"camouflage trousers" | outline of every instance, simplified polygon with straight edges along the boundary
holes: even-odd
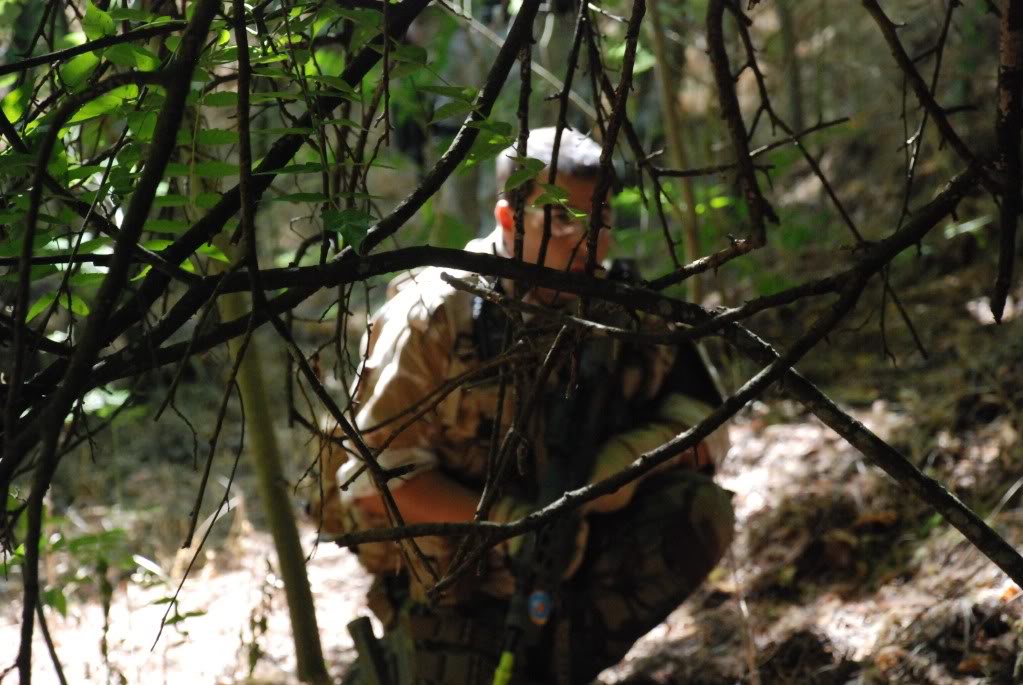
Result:
[[[561,586],[556,613],[534,646],[518,657],[513,682],[518,685],[541,683],[590,683],[603,669],[620,661],[635,641],[665,619],[712,570],[732,542],[734,518],[729,493],[704,476],[690,471],[664,471],[643,482],[632,503],[621,511],[590,516],[590,530],[585,559],[578,572]],[[371,604],[387,627],[381,644],[387,656],[389,685],[472,685],[492,683],[502,644],[508,601],[480,595],[460,606],[435,608],[405,600],[394,589],[395,579],[380,579],[371,593],[379,595]],[[344,682],[361,685],[370,681],[357,662]],[[389,589],[398,610],[380,609],[379,597]]]

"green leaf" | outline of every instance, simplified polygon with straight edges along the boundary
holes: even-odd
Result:
[[[106,276],[106,273],[77,273],[68,280],[68,282],[71,286],[78,287],[89,287],[98,286]]]
[[[34,165],[35,156],[30,154],[14,152],[9,150],[4,154],[0,156],[0,173],[25,174],[28,168]]]
[[[238,95],[235,91],[220,91],[206,95],[203,99],[203,104],[212,107],[237,107]]]
[[[382,20],[382,14],[380,11],[371,9],[351,9],[338,6],[328,6],[331,13],[337,16],[348,19],[358,26],[366,28],[377,28]]]
[[[97,173],[102,173],[106,168],[102,165],[83,165],[69,170],[66,177],[70,180],[77,180],[86,179]]]
[[[157,55],[144,47],[128,43],[124,43],[110,47],[105,51],[104,56],[113,63],[128,68],[136,68],[140,71],[147,72],[155,71],[160,65],[160,61]]]
[[[337,210],[330,209],[323,212],[324,230],[340,233],[345,245],[357,244],[366,236],[370,224],[375,221],[374,217],[360,210],[353,209]]]
[[[320,49],[315,51],[315,63],[311,58],[306,65],[307,73],[315,74],[318,67],[320,74],[331,76],[336,76],[342,73],[345,64],[342,51],[330,49],[330,50]]]
[[[129,113],[127,118],[129,130],[134,134],[135,138],[138,142],[147,142],[151,141],[154,133],[157,119],[157,112],[153,111],[138,111]]]
[[[75,113],[68,123],[75,124],[104,115],[122,105],[126,100],[138,97],[138,87],[134,85],[129,85],[113,89],[109,92],[90,101]]]
[[[71,221],[62,213],[62,217],[55,217],[49,214],[41,213],[38,216],[39,222],[51,225],[62,226],[67,226]]]
[[[72,553],[87,550],[109,550],[118,545],[123,544],[125,537],[125,529],[115,528],[114,529],[93,533],[84,534],[67,540],[67,550]],[[130,392],[126,390],[111,390],[105,387],[101,387],[88,392],[83,399],[86,411],[90,411],[89,404],[113,404],[117,407],[129,398]],[[92,396],[98,399],[92,401]]]
[[[151,13],[141,10],[125,8],[112,8],[107,12],[114,21],[129,21],[148,22],[157,18]]]
[[[141,244],[142,247],[153,252],[159,252],[173,244],[174,241],[165,239],[152,239]]]
[[[239,165],[217,160],[209,160],[195,164],[194,167],[196,175],[208,178],[218,178],[231,176],[235,176],[239,174]]]
[[[218,193],[199,193],[194,200],[194,204],[197,208],[204,209],[209,209],[215,206],[220,200],[222,196]]]
[[[192,617],[205,615],[207,613],[202,610],[196,610],[173,616],[165,621],[165,625],[174,625]]]
[[[405,79],[422,72],[427,69],[426,65],[410,62],[400,62],[389,68],[388,74],[391,79]]]
[[[642,203],[642,196],[638,188],[634,186],[624,188],[611,199],[611,205],[615,210],[634,211],[638,211]]]
[[[80,90],[99,64],[100,60],[95,52],[88,52],[74,57],[71,59],[58,70],[59,77],[68,88],[73,92]]]
[[[239,136],[238,132],[224,129],[215,129],[199,129],[196,139],[199,144],[212,146],[216,145],[235,144],[239,143]]]
[[[30,267],[29,272],[30,281],[35,281],[59,272],[56,266],[50,265],[36,265]],[[7,282],[18,282],[20,278],[20,272],[16,271],[0,276],[0,281]]]
[[[652,68],[656,63],[656,59],[653,54],[638,44],[633,67],[633,74],[640,74]],[[626,43],[622,42],[610,48],[607,52],[607,65],[613,67],[618,68],[623,64],[626,48]]]
[[[0,225],[11,225],[22,222],[25,216],[25,212],[17,209],[7,210],[0,211]]]
[[[433,94],[448,98],[465,102],[472,102],[475,98],[478,92],[476,89],[468,87],[436,85],[417,85],[416,90]]]
[[[283,53],[267,53],[269,54],[250,60],[253,65],[270,64],[285,61],[288,59],[287,55]]]
[[[195,251],[199,254],[205,255],[211,258],[224,263],[230,263],[230,260],[225,253],[214,245],[203,245]]]
[[[80,316],[86,316],[90,313],[90,309],[85,301],[72,293],[63,293],[58,299],[58,303],[63,307]]]
[[[521,168],[509,175],[504,187],[505,192],[513,190],[528,181],[534,178],[545,168],[545,163],[541,160],[527,157],[525,158],[516,158],[512,159],[513,163]]]
[[[18,121],[24,113],[32,87],[32,82],[29,78],[26,83],[20,87],[9,92],[0,103],[0,108],[10,121],[14,123]]]
[[[142,160],[142,146],[133,142],[128,142],[117,155],[117,163],[120,168],[129,168],[138,162]]]
[[[57,610],[63,617],[67,617],[67,600],[63,590],[59,587],[52,587],[44,591],[41,597],[44,605],[49,606]]]
[[[510,134],[511,126],[504,127],[502,122],[478,122],[481,132],[477,137],[472,146],[466,160],[463,164],[463,168],[467,169],[485,161],[492,159],[512,144],[513,139]]]
[[[323,75],[314,75],[307,77],[307,80],[318,83],[322,83],[330,86],[336,90],[351,96],[357,96],[356,91],[343,79],[337,76]]]
[[[43,295],[31,306],[26,315],[26,321],[30,321],[37,316],[45,311],[56,299],[56,293],[47,293]]]
[[[485,120],[471,122],[466,126],[473,128],[500,136],[510,136],[512,132],[512,126],[509,122],[487,119]]]
[[[179,194],[167,194],[167,195],[156,197],[153,201],[153,206],[157,208],[186,206],[190,204],[189,200],[186,196]]]
[[[454,101],[443,104],[436,110],[430,124],[454,116],[462,116],[474,110],[474,106],[471,103],[462,101]]]
[[[251,93],[250,99],[253,104],[257,104],[269,102],[274,102],[278,100],[287,101],[297,101],[303,98],[301,93],[286,91],[268,91],[266,92]]]
[[[536,207],[541,207],[547,204],[557,204],[562,205],[566,204],[569,198],[568,193],[565,189],[553,184],[543,183],[536,184],[545,191],[533,201],[532,205]]]
[[[89,40],[96,40],[103,37],[113,35],[116,31],[116,27],[114,19],[106,12],[99,9],[93,4],[91,0],[87,0],[86,5],[86,11],[82,22],[82,26],[85,33]]]
[[[112,239],[108,237],[101,237],[84,241],[79,245],[78,252],[81,254],[91,254],[97,252],[98,250],[112,245],[113,243]]]
[[[12,240],[0,241],[0,256],[7,257],[12,257],[20,255],[23,243],[23,239],[20,236],[16,239]],[[53,238],[47,233],[43,232],[34,236],[33,243],[33,253],[37,252],[43,249]]]
[[[288,80],[290,82],[293,78],[293,74],[283,69],[276,67],[263,67],[259,68],[252,68],[252,74],[269,78],[280,78]]]
[[[426,49],[417,45],[407,44],[400,44],[389,51],[390,58],[399,62],[405,62],[420,65],[425,65],[428,57]],[[380,50],[377,46],[375,49]]]
[[[68,159],[66,150],[61,146],[57,146],[50,161],[47,166],[49,174],[59,180],[65,180],[68,166]]]
[[[57,40],[55,47],[59,49],[62,49],[79,46],[87,42],[87,38],[84,32],[80,31],[74,31],[62,35]]]

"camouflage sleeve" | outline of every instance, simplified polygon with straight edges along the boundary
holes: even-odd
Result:
[[[386,470],[411,465],[416,468],[404,478],[391,481],[391,489],[399,488],[404,481],[425,469],[433,468],[439,463],[434,448],[439,429],[435,410],[429,409],[414,421],[417,410],[443,381],[451,353],[451,334],[443,304],[432,302],[415,287],[400,292],[385,304],[372,319],[369,331],[363,341],[363,362],[353,389],[354,421],[368,447],[377,452],[377,462]],[[360,468],[362,463],[355,454],[338,472],[339,483],[351,482],[342,498],[345,503],[377,492],[368,473]]]
[[[711,407],[691,397],[678,393],[670,393],[660,402],[657,412],[652,421],[614,436],[603,445],[595,458],[594,470],[588,482],[594,483],[609,477],[623,470],[640,456],[662,445],[699,422],[711,411]],[[595,500],[588,509],[597,512],[617,511],[629,504],[642,477],[623,486],[613,493]],[[723,458],[729,447],[727,430],[722,426],[704,441],[711,462],[716,464]],[[670,460],[646,475],[668,468],[679,462]]]

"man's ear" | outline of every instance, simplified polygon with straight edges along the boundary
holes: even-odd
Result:
[[[514,231],[514,221],[513,210],[507,199],[500,199],[495,203],[494,216],[497,223],[501,228],[502,232],[506,235]]]

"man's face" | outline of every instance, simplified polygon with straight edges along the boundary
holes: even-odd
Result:
[[[559,175],[556,185],[568,192],[568,206],[587,213],[586,217],[576,219],[561,205],[552,206],[551,238],[548,243],[543,265],[558,270],[584,273],[589,254],[586,237],[593,194],[597,183],[596,178],[583,178]],[[533,202],[544,193],[543,189],[537,185],[529,195],[525,203],[523,246],[523,260],[538,265],[543,234],[544,219],[542,208],[533,207]],[[502,230],[505,246],[509,255],[514,255],[515,225],[513,209],[507,199],[501,199],[495,207],[495,217]],[[610,210],[605,204],[605,225],[598,234],[595,259],[598,265],[607,257],[611,240],[609,229],[611,223]],[[573,294],[556,292],[538,288],[532,292],[540,301],[549,304],[574,298]]]

